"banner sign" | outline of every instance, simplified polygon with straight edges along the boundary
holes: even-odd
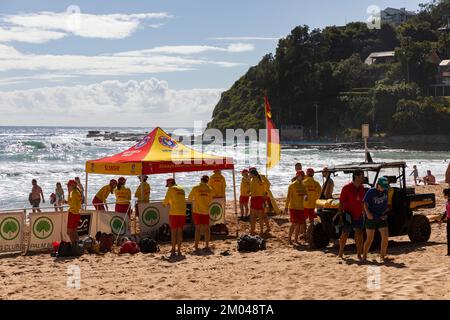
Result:
[[[0,253],[9,252],[16,252],[23,251],[24,219],[24,212],[13,212],[11,213],[4,213],[0,214]]]
[[[225,199],[223,198],[214,198],[209,208],[210,220],[210,225],[220,224],[221,223],[225,224]]]
[[[62,223],[63,219],[62,216],[63,214],[67,215],[67,213],[59,212],[49,212],[47,213],[30,213],[30,241],[28,250],[32,251],[36,251],[48,249],[52,249],[52,243],[56,241],[60,242],[63,236]]]
[[[130,235],[129,226],[130,225],[129,221],[129,217],[127,213],[123,213],[102,211],[103,212],[97,212],[97,231],[108,233],[112,233],[115,237],[116,236]]]
[[[79,237],[86,235],[88,236],[91,235],[90,232],[92,228],[92,224],[94,213],[88,212],[84,213],[81,213],[80,218],[79,224],[78,225],[77,232]],[[95,234],[96,233],[92,234],[95,235]]]
[[[164,224],[169,223],[169,219],[168,215],[169,207],[164,207],[162,202],[153,202],[149,203],[139,203],[139,219],[140,233],[141,237],[154,237],[154,233]]]

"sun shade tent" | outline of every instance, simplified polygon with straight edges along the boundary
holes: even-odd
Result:
[[[88,188],[88,174],[95,174],[122,175],[133,175],[137,176],[170,173],[221,170],[232,170],[233,174],[234,204],[237,213],[236,185],[233,158],[212,155],[199,152],[174,140],[161,128],[157,127],[139,142],[127,150],[115,155],[95,160],[90,160],[86,162],[86,184],[85,197],[87,200]]]

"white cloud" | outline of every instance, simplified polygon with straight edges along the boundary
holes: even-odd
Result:
[[[12,47],[0,44],[0,71],[21,70],[36,71],[59,72],[66,74],[79,75],[96,75],[104,76],[121,75],[142,74],[183,71],[192,70],[201,65],[214,65],[222,67],[233,67],[241,65],[240,63],[189,58],[157,54],[151,54],[146,50],[142,50],[145,54],[135,56],[121,53],[111,54],[106,54],[98,56],[70,55],[34,54],[23,53]]]
[[[41,43],[51,40],[56,40],[68,35],[74,35],[89,38],[118,39],[128,37],[147,21],[157,19],[170,19],[172,16],[166,13],[117,14],[97,15],[93,14],[62,12],[63,13],[49,12],[38,12],[40,13],[5,15],[0,15],[0,42],[18,41],[22,42]],[[164,24],[160,23],[158,24],[146,24],[151,28],[159,28]]]
[[[139,57],[148,55],[156,53],[159,54],[168,54],[189,55],[202,53],[207,52],[218,52],[235,53],[252,51],[254,50],[254,46],[250,44],[238,43],[234,43],[236,44],[231,44],[226,47],[208,46],[204,45],[178,46],[162,46],[149,49],[140,50],[134,51],[122,52],[114,55],[117,56],[130,56]]]
[[[72,75],[49,74],[41,74],[39,75],[27,76],[17,77],[13,77],[1,78],[0,81],[0,86],[4,86],[8,85],[24,83],[28,82],[31,80],[43,80],[53,82],[61,82],[68,79],[75,78],[77,77]]]
[[[69,87],[51,87],[18,91],[0,92],[0,112],[3,116],[0,120],[0,125],[14,124],[21,125],[43,124],[111,126],[191,126],[195,120],[209,121],[214,107],[219,100],[222,89],[204,89],[176,90],[170,89],[168,83],[152,78],[152,79],[139,82],[132,80],[127,82],[109,81],[88,85],[80,85]]]
[[[4,28],[0,27],[0,42],[6,42],[15,41],[31,43],[43,43],[47,42],[51,40],[57,40],[63,38],[68,34],[62,32],[45,30],[34,28],[13,27],[9,28]]]

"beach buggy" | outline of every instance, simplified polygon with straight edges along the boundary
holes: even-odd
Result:
[[[343,174],[351,174],[357,170],[361,170],[365,173],[364,186],[368,191],[368,188],[374,186],[378,178],[384,176],[388,178],[390,185],[389,195],[392,209],[388,214],[388,221],[389,237],[408,235],[411,242],[415,243],[428,241],[431,233],[431,226],[428,218],[416,211],[420,209],[431,208],[435,208],[435,194],[416,194],[414,188],[406,186],[406,178],[405,174],[406,162],[392,162],[390,163],[357,163],[332,167],[327,169],[330,173],[327,178],[322,189],[324,190],[332,177],[336,177]],[[336,228],[338,219],[335,219],[339,206],[339,197],[334,196],[334,199],[324,199],[324,192],[322,191],[321,197],[316,203],[317,214],[318,218],[308,227],[307,234],[307,241],[311,249],[319,249],[324,248],[329,245],[330,239],[334,241],[340,238],[341,230]],[[374,242],[380,237],[377,230]],[[352,233],[349,237],[353,237]]]

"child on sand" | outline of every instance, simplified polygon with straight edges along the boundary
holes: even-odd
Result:
[[[413,170],[410,174],[410,176],[413,175],[414,180],[416,187],[418,184],[418,176],[419,178],[418,170],[416,165],[413,165]]]

